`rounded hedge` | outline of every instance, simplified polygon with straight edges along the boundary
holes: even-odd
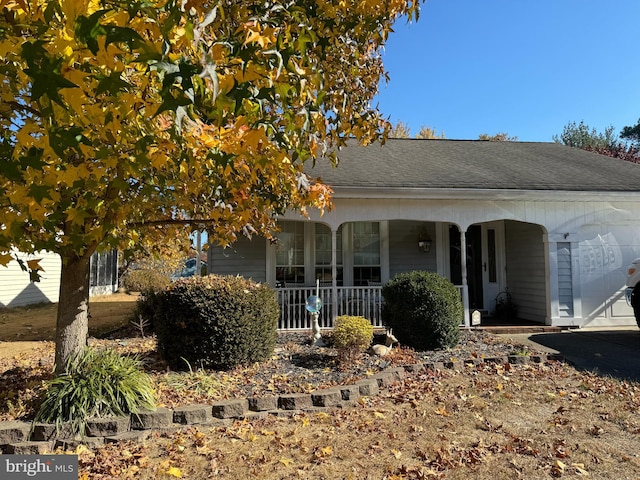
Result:
[[[264,361],[272,356],[275,346],[279,307],[276,293],[271,287],[240,277],[210,275],[205,277],[193,277],[176,281],[169,288],[154,295],[154,327],[158,342],[158,350],[173,369],[197,368],[226,369],[241,365]]]
[[[463,319],[463,306],[457,289],[450,281],[435,273],[423,271],[413,271],[397,275],[383,286],[382,293],[384,300],[382,307],[382,319],[386,326],[393,329],[395,335],[401,343],[417,350],[427,350],[452,347],[458,344],[460,333],[460,325]]]
[[[369,347],[373,339],[374,328],[370,321],[363,317],[359,316],[338,316],[335,320],[333,331],[333,337],[334,346],[339,349],[349,349],[364,350]]]

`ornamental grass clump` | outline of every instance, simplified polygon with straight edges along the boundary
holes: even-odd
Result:
[[[279,306],[275,290],[267,285],[254,282],[243,277],[210,275],[205,277],[193,277],[176,281],[167,289],[156,294],[154,299],[155,307],[154,327],[158,342],[158,350],[172,369],[183,370],[190,365],[198,368],[226,370],[237,366],[266,361],[274,352],[279,314]]]
[[[66,423],[70,429],[69,433],[84,436],[87,420],[91,418],[101,418],[115,416],[126,416],[144,409],[155,409],[156,403],[152,380],[143,370],[142,360],[135,356],[123,356],[112,350],[98,350],[86,347],[80,354],[70,358],[63,373],[47,383],[44,399],[35,418],[35,422],[55,423],[58,430]]]
[[[449,280],[433,272],[419,271],[412,271],[396,275],[381,289],[384,300],[382,308],[382,318],[385,325],[393,329],[395,335],[402,344],[418,350],[427,350],[449,348],[458,344],[460,332],[460,325],[463,319],[463,306],[457,289]]]

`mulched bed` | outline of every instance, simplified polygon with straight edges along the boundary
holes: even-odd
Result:
[[[139,338],[134,331],[124,329],[100,339],[91,338],[89,342],[92,346],[113,348],[123,353],[137,354],[144,360],[146,370],[154,377],[159,404],[167,407],[210,402],[231,398],[306,393],[337,385],[350,384],[389,367],[431,362],[443,362],[473,358],[486,358],[526,352],[522,345],[511,343],[498,336],[481,331],[462,331],[459,344],[454,348],[436,351],[418,352],[402,347],[394,347],[391,354],[381,358],[363,353],[348,362],[341,361],[335,348],[313,346],[311,332],[279,334],[273,357],[266,362],[225,371],[207,371],[195,368],[182,372],[171,372],[155,350],[155,337]],[[20,357],[0,364],[0,420],[28,419],[33,416],[37,394],[44,380],[51,377],[53,362],[53,346],[51,342],[43,342],[43,346],[32,355]]]

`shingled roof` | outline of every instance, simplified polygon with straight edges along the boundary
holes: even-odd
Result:
[[[504,142],[456,140],[390,139],[383,145],[376,144],[365,147],[360,146],[353,142],[338,152],[339,166],[333,169],[327,161],[320,161],[308,173],[315,177],[321,177],[324,182],[332,187],[389,188],[539,190],[598,192],[640,192],[640,165],[617,159],[554,143],[524,142]]]

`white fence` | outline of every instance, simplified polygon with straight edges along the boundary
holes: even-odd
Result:
[[[339,287],[323,286],[318,289],[319,296],[322,301],[323,305],[319,315],[319,324],[321,328],[332,328],[334,320],[339,315],[363,316],[369,320],[375,328],[382,328],[381,307],[384,300],[381,294],[382,286],[350,287]],[[306,309],[306,301],[309,296],[316,294],[316,287],[285,287],[277,289],[281,313],[278,325],[278,330],[312,330],[312,321],[310,313]],[[462,295],[462,287],[457,286],[458,291]]]

